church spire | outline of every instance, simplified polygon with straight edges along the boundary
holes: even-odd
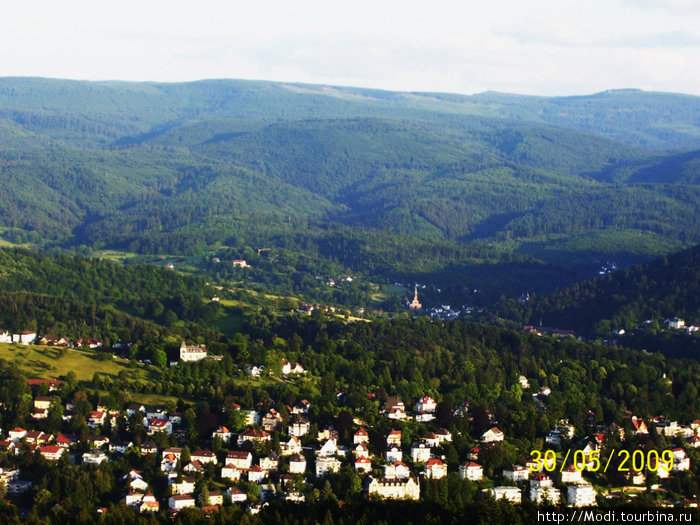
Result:
[[[414,310],[418,310],[422,309],[422,305],[419,300],[418,296],[417,285],[414,288],[414,296],[413,300],[409,305],[409,309]]]

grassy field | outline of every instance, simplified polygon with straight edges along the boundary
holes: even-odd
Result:
[[[115,377],[122,371],[126,371],[131,379],[145,380],[147,377],[145,365],[140,364],[135,368],[128,367],[128,360],[119,358],[103,361],[96,358],[94,352],[74,349],[65,349],[45,346],[6,344],[0,344],[0,358],[16,363],[21,370],[31,377],[56,379],[72,370],[79,381],[90,381],[95,373]]]

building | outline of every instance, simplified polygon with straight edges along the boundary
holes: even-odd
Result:
[[[498,429],[497,427],[493,427],[482,435],[482,441],[485,443],[492,443],[499,442],[504,440],[504,436],[503,432]]]
[[[505,479],[507,479],[516,483],[529,480],[530,471],[527,467],[520,465],[512,465],[510,468],[504,469],[503,474]]]
[[[417,285],[414,288],[414,295],[413,299],[408,305],[409,309],[412,310],[418,310],[422,309],[422,305],[419,300],[417,289]]]
[[[181,495],[174,495],[169,498],[169,509],[172,510],[178,511],[188,507],[195,507],[195,501],[194,497],[190,494],[183,494]]]
[[[316,459],[316,477],[321,477],[328,473],[336,473],[340,470],[341,464],[337,458],[333,457],[320,457]]]
[[[367,494],[370,496],[377,496],[384,499],[403,499],[418,500],[420,497],[420,486],[418,482],[411,477],[404,479],[386,479],[370,478],[367,487]]]
[[[467,479],[474,482],[483,480],[483,468],[480,464],[473,462],[468,462],[460,466],[460,476],[463,480]]]
[[[203,359],[207,357],[206,345],[185,345],[183,342],[180,348],[180,361],[187,362],[195,362]]]
[[[522,500],[522,493],[520,489],[516,487],[506,486],[499,486],[489,489],[489,493],[495,500],[504,499],[512,503],[520,504]]]
[[[567,500],[569,504],[575,507],[592,506],[596,504],[596,493],[592,485],[585,483],[583,484],[569,485],[567,489]]]
[[[425,466],[424,471],[426,478],[433,479],[439,479],[443,478],[447,476],[447,466],[440,459],[436,458],[431,458]]]
[[[532,501],[539,505],[546,502],[555,505],[559,504],[561,497],[560,491],[554,487],[548,486],[542,486],[540,487],[531,488],[530,493],[530,497]]]

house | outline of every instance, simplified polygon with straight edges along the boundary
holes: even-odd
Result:
[[[424,443],[417,443],[412,446],[410,452],[411,460],[415,463],[426,463],[431,457],[431,448]]]
[[[431,458],[427,463],[424,468],[424,474],[426,478],[431,479],[439,479],[443,478],[447,476],[447,466],[440,459],[436,458]]]
[[[354,456],[357,458],[361,457],[365,457],[369,458],[370,456],[369,450],[366,444],[362,443],[361,443],[357,445],[353,451]]]
[[[107,416],[107,412],[98,410],[90,411],[89,418],[87,423],[92,429],[97,428],[101,426],[105,423]]]
[[[372,463],[368,458],[364,456],[360,456],[354,463],[354,467],[356,472],[370,472],[372,468]]]
[[[487,431],[482,434],[482,441],[485,443],[491,443],[500,442],[504,440],[504,434],[496,426]]]
[[[0,343],[12,343],[12,336],[8,331],[2,330],[0,332]]]
[[[227,466],[231,465],[239,469],[244,470],[248,469],[252,466],[253,458],[252,454],[247,451],[228,451],[226,457],[225,463]]]
[[[12,342],[21,344],[28,345],[34,342],[37,337],[36,332],[28,331],[24,331],[17,334],[12,334]]]
[[[195,507],[195,501],[194,497],[190,494],[183,494],[181,495],[174,495],[169,498],[169,509],[171,510],[178,511],[188,507]]]
[[[333,439],[328,439],[315,454],[322,457],[331,457],[336,455],[339,451],[336,441]]]
[[[140,449],[140,451],[142,455],[152,454],[156,454],[158,451],[157,447],[155,443],[151,441],[145,441],[141,444]]]
[[[522,493],[520,488],[509,486],[496,486],[489,489],[489,493],[495,500],[504,499],[515,504],[520,504],[522,500]]]
[[[436,433],[435,431],[435,435],[438,439],[440,444],[446,442],[451,442],[452,440],[452,435],[450,431],[444,428],[440,428]]]
[[[274,431],[278,429],[282,422],[282,417],[280,413],[273,408],[272,408],[262,417],[262,426],[264,430],[270,432]]]
[[[592,485],[586,483],[581,484],[571,485],[567,486],[567,500],[570,505],[575,507],[592,506],[596,504],[596,493]]]
[[[124,496],[124,501],[125,505],[130,506],[140,506],[143,500],[144,494],[140,492],[130,491]]]
[[[282,371],[283,375],[298,374],[302,374],[306,372],[302,365],[298,363],[291,363],[285,359],[282,359]]]
[[[8,432],[8,437],[10,441],[17,442],[24,438],[27,434],[27,430],[24,429],[20,427],[16,427]]]
[[[363,428],[359,428],[353,435],[353,444],[360,444],[369,443],[369,433]]]
[[[132,490],[136,491],[145,492],[148,488],[148,484],[141,478],[136,478],[131,480],[128,484],[128,485]]]
[[[385,414],[389,419],[400,420],[406,419],[407,416],[405,407],[403,402],[398,398],[392,397],[388,397],[385,406]]]
[[[110,441],[109,437],[100,435],[90,435],[87,437],[87,441],[90,446],[94,448],[101,448],[108,445]]]
[[[263,430],[253,429],[246,429],[238,435],[237,444],[240,446],[247,441],[250,441],[254,443],[258,443],[272,440],[271,439],[271,436]]]
[[[177,467],[178,459],[174,455],[170,454],[163,454],[160,465],[161,471],[166,472],[170,472],[175,471]]]
[[[208,463],[217,464],[217,459],[215,453],[209,450],[196,450],[191,453],[191,461],[198,461],[203,464],[210,464]]]
[[[529,478],[530,471],[527,467],[520,465],[513,465],[509,468],[505,468],[503,472],[504,478],[517,483],[523,481],[527,481]]]
[[[322,456],[317,458],[315,467],[316,477],[321,477],[328,473],[336,473],[340,470],[341,462],[336,458],[331,456],[331,457]]]
[[[386,443],[388,447],[393,445],[400,446],[401,444],[402,434],[400,430],[391,430],[386,438]]]
[[[479,463],[471,462],[467,462],[460,466],[460,475],[461,479],[465,480],[465,479],[476,482],[477,481],[481,481],[483,478],[483,468]]]
[[[291,456],[289,462],[289,470],[290,474],[304,474],[306,470],[306,460],[304,456],[300,454],[296,454]]]
[[[54,461],[59,460],[63,453],[64,453],[65,449],[56,445],[46,445],[39,448],[40,454],[46,459],[50,461]]]
[[[267,472],[258,465],[254,465],[249,469],[247,473],[248,477],[248,481],[252,483],[261,483],[265,478],[267,476]]]
[[[309,420],[303,417],[297,417],[288,427],[288,434],[291,436],[295,436],[300,437],[308,433],[310,429],[310,424]]]
[[[212,439],[219,438],[223,444],[228,444],[231,438],[232,434],[226,426],[220,426],[217,430],[212,433]]]
[[[416,412],[421,413],[432,413],[436,412],[437,404],[432,397],[426,395],[417,401],[415,407]]]
[[[238,467],[231,463],[226,463],[222,468],[221,473],[221,477],[228,480],[237,481],[241,479],[242,469],[238,468]],[[251,460],[251,466],[252,464],[252,458]]]
[[[420,497],[420,486],[417,481],[410,477],[405,479],[380,479],[371,477],[367,485],[367,493],[369,497],[376,496],[385,499],[403,499],[418,500]]]
[[[582,471],[576,468],[576,467],[573,463],[562,470],[560,476],[561,482],[565,484],[576,483],[583,483]]]
[[[123,441],[119,440],[113,442],[109,444],[109,452],[112,453],[124,454],[129,448],[134,446],[132,441]]]
[[[530,500],[539,505],[546,502],[550,504],[557,505],[559,504],[561,497],[560,491],[552,486],[546,486],[540,487],[531,488],[530,493]]]
[[[40,445],[47,443],[52,439],[52,435],[39,431],[33,430],[27,432],[24,438],[24,441],[29,444]]]
[[[52,401],[52,397],[48,396],[38,396],[34,398],[34,408],[37,409],[47,410],[50,408]]]
[[[98,465],[109,460],[107,455],[104,451],[98,450],[96,451],[85,452],[82,457],[83,464],[89,464]]]
[[[207,354],[206,345],[187,345],[183,342],[180,348],[180,361],[185,362],[195,362],[206,358]]]
[[[246,369],[249,374],[253,377],[260,377],[262,373],[264,370],[264,366],[259,364],[248,364],[250,365],[246,365]]]
[[[224,495],[227,500],[233,503],[238,503],[247,501],[247,494],[240,489],[236,487],[229,487],[224,491]]]
[[[284,456],[292,455],[301,453],[302,449],[301,441],[295,436],[292,436],[288,441],[280,444],[281,455]]]
[[[668,328],[673,329],[680,329],[684,327],[686,322],[682,319],[675,317],[674,318],[668,319],[665,322]]]
[[[407,479],[410,475],[410,471],[406,464],[400,461],[395,462],[384,466],[384,479]]]
[[[232,261],[233,263],[233,267],[245,268],[249,266],[246,260],[240,259],[236,259]]]
[[[183,472],[191,475],[196,474],[205,474],[205,465],[198,460],[194,460],[189,463],[183,468]]]
[[[260,467],[268,473],[272,471],[276,471],[279,467],[279,456],[272,450],[268,455],[259,459],[258,463]]]
[[[69,448],[74,446],[78,443],[78,437],[72,434],[67,434],[59,433],[55,439],[53,443],[64,448]]]
[[[384,452],[384,456],[387,462],[393,463],[402,461],[403,457],[402,451],[398,446],[393,446]]]
[[[193,493],[195,489],[195,481],[194,477],[188,476],[182,476],[182,480],[179,482],[172,480],[170,484],[171,490],[173,495],[189,494]]]
[[[218,506],[223,505],[224,501],[224,496],[222,492],[220,491],[210,491],[209,494],[209,505],[213,505]]]
[[[435,447],[439,446],[440,442],[440,438],[434,432],[428,431],[421,437],[422,442],[429,447]]]
[[[632,430],[632,435],[648,435],[649,433],[646,423],[640,418],[636,416],[631,416]]]
[[[309,413],[310,408],[311,404],[308,400],[304,399],[297,404],[293,407],[291,413],[297,415],[297,414],[306,415]]]
[[[159,512],[160,508],[160,504],[159,503],[152,494],[148,493],[149,494],[145,494],[139,507],[139,513],[143,514],[147,512]]]
[[[530,489],[536,488],[551,487],[553,486],[553,482],[551,478],[548,474],[544,473],[538,473],[533,476],[530,480]]]

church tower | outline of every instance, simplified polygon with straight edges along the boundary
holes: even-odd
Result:
[[[414,297],[411,303],[409,303],[409,309],[414,310],[418,310],[422,309],[422,305],[419,301],[418,295],[417,286],[415,286],[414,291]]]

